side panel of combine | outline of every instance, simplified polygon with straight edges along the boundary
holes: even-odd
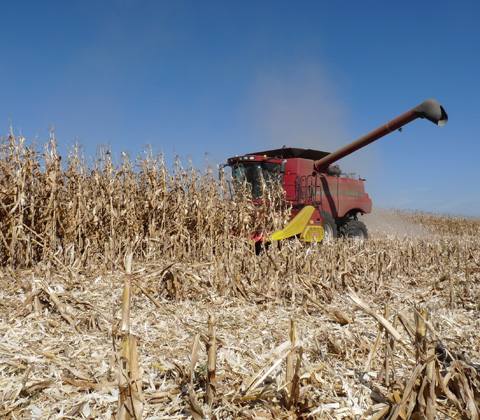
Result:
[[[337,177],[327,176],[323,174],[317,174],[317,183],[321,185],[322,191],[321,200],[318,205],[320,210],[326,211],[332,215],[334,219],[338,217],[339,199],[338,192],[339,178]]]
[[[339,200],[338,213],[338,217],[343,217],[352,210],[358,210],[365,214],[371,212],[372,208],[372,202],[368,195],[365,191],[364,184],[361,180],[349,178],[338,178],[338,194]]]
[[[315,173],[313,169],[313,164],[312,160],[299,158],[287,159],[287,164],[283,179],[284,183],[283,185],[286,192],[286,200],[295,207],[298,206],[302,207],[306,205],[311,205],[331,213],[336,217],[338,206],[338,196],[337,192],[338,184],[338,178],[326,176],[323,174]]]
[[[297,158],[287,159],[286,167],[283,179],[284,179],[284,188],[286,192],[286,200],[295,206],[308,204],[307,199],[308,190],[307,192],[304,187],[305,183],[303,174],[313,174],[313,161],[308,159]]]
[[[283,176],[283,187],[286,193],[286,201],[290,203],[295,202],[297,197],[296,190],[296,186],[297,174],[295,173],[285,173]]]

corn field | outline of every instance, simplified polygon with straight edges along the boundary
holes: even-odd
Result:
[[[250,203],[246,189],[233,191],[215,169],[199,171],[176,160],[172,168],[166,166],[163,155],[148,151],[132,162],[125,153],[117,164],[106,147],[90,162],[75,145],[65,160],[58,155],[54,135],[40,152],[19,136],[0,139],[0,417],[7,419],[93,419],[97,418],[194,419],[480,419],[480,234],[480,219],[388,210],[381,216],[393,225],[415,226],[419,234],[372,229],[368,241],[340,240],[312,246],[293,240],[272,244],[257,255],[247,233],[259,230],[269,232],[282,227],[289,214],[280,192],[265,191],[269,204],[258,211]]]
[[[226,182],[216,183],[217,175],[210,167],[202,175],[192,167],[185,170],[177,159],[173,170],[166,169],[162,154],[146,153],[132,163],[124,152],[120,164],[113,164],[109,150],[100,150],[92,164],[88,165],[79,147],[73,147],[65,163],[58,154],[55,137],[45,145],[43,153],[36,152],[35,148],[25,146],[23,138],[10,137],[1,140],[0,151],[0,232],[1,236],[0,261],[3,266],[30,267],[42,261],[50,260],[57,265],[66,265],[79,269],[102,264],[109,266],[120,260],[129,249],[134,249],[137,258],[148,261],[167,256],[172,257],[203,259],[211,255],[214,249],[229,242],[233,231],[240,237],[259,228],[274,229],[281,225],[271,206],[262,208],[263,217],[259,221],[245,193],[234,201],[224,199],[230,194]],[[270,202],[282,204],[280,197],[270,197]]]

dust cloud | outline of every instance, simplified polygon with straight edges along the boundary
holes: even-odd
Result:
[[[258,77],[254,85],[249,100],[250,117],[256,134],[261,136],[262,141],[276,148],[283,145],[332,151],[346,143],[350,136],[346,128],[346,108],[338,97],[334,83],[329,78],[325,69],[317,66],[307,65],[283,71],[276,70],[270,71]]]
[[[432,234],[420,224],[412,221],[400,212],[391,209],[375,208],[371,213],[359,217],[359,220],[363,221],[367,226],[370,236],[387,235],[393,235],[401,238],[408,237],[422,238],[431,236]]]
[[[359,136],[349,131],[350,107],[337,85],[329,75],[328,69],[319,65],[299,64],[290,68],[276,69],[263,69],[252,85],[245,104],[245,112],[257,149],[281,148],[283,146],[305,148],[333,152],[354,140]],[[373,148],[369,148],[368,151],[360,151],[339,161],[340,167],[346,172],[353,172],[368,178],[374,174],[378,157]]]

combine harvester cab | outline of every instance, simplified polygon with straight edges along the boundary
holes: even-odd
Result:
[[[285,199],[292,210],[292,218],[285,228],[269,235],[267,240],[280,240],[296,236],[307,242],[321,242],[324,237],[336,238],[340,236],[344,237],[363,238],[368,237],[367,226],[357,218],[358,214],[369,214],[372,209],[372,201],[365,191],[364,180],[344,173],[333,163],[419,118],[426,119],[440,126],[446,125],[448,117],[443,107],[435,99],[429,99],[424,102],[338,150],[332,153],[309,149],[293,148],[283,148],[252,153],[229,158],[226,165],[231,167],[233,182],[247,182],[254,202],[261,203],[264,185],[274,185],[273,180],[279,180],[285,192]]]

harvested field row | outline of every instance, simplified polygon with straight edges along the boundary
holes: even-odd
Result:
[[[436,361],[438,371],[465,378],[474,398],[478,398],[478,371],[474,365],[480,361],[480,347],[478,338],[480,261],[474,253],[479,244],[473,240],[462,244],[446,241],[445,250],[423,240],[379,237],[364,243],[340,242],[317,248],[292,243],[271,254],[272,259],[252,254],[248,256],[250,264],[241,266],[245,257],[238,253],[230,254],[230,264],[184,262],[175,260],[137,264],[133,274],[133,293],[131,313],[132,331],[138,339],[138,361],[143,370],[144,418],[188,418],[192,411],[187,385],[191,377],[203,416],[214,418],[360,418],[388,409],[392,411],[422,359],[416,356],[415,311],[422,310],[428,321],[426,350],[437,344],[460,360],[446,365],[443,358]],[[99,273],[93,277],[50,270],[40,265],[34,269],[11,271],[2,275],[1,373],[3,418],[113,418],[118,400],[117,377],[120,351],[119,346],[123,272]],[[206,351],[209,314],[215,314],[217,343],[215,385],[216,395],[211,406],[205,405]],[[297,333],[298,395],[287,409],[286,366],[292,319]],[[438,418],[469,418],[468,401],[455,405],[447,393],[439,392],[435,404]],[[359,296],[371,310],[389,320],[401,338],[387,336],[378,321],[354,303],[355,296]],[[199,360],[190,374],[191,347],[196,333],[201,336]],[[278,365],[252,390],[250,384],[283,356]],[[397,260],[405,264],[404,275],[391,262]]]

